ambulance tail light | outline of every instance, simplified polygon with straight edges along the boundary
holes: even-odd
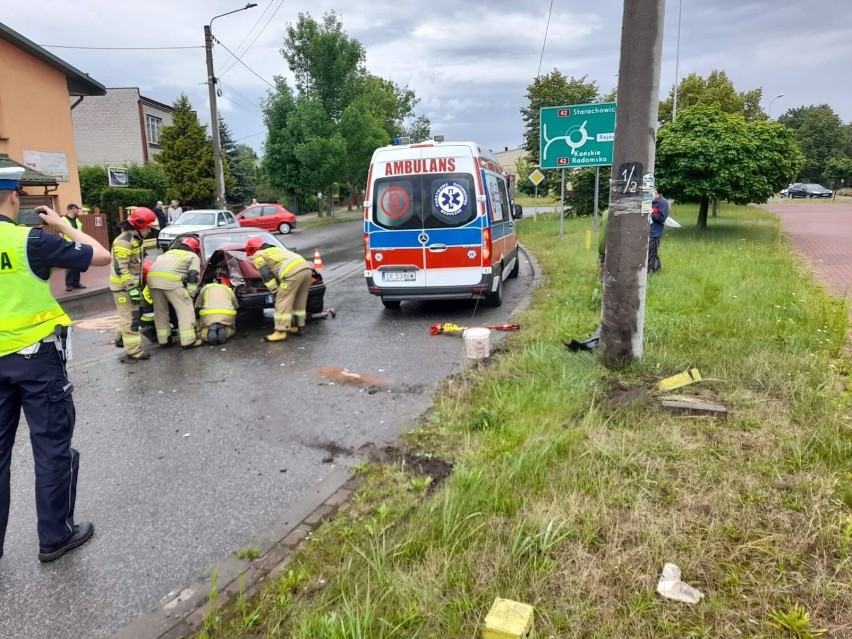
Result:
[[[491,260],[492,247],[491,238],[491,229],[487,228],[483,230],[482,237],[482,254],[483,264],[490,264]]]
[[[369,234],[365,233],[364,236],[365,258],[366,270],[373,270],[371,255]]]

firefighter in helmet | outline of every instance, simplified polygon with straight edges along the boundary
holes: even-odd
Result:
[[[151,342],[156,342],[156,333],[154,325],[154,311],[153,302],[149,288],[147,284],[147,277],[153,265],[153,260],[147,259],[143,262],[142,271],[142,299],[140,303],[139,314],[139,332]]]
[[[144,250],[143,241],[150,233],[157,219],[154,212],[144,207],[137,207],[128,218],[118,224],[122,232],[112,243],[111,258],[110,288],[118,311],[119,322],[115,338],[117,345],[120,341],[124,349],[124,361],[136,361],[148,359],[150,355],[142,350],[141,337],[138,330],[139,305],[142,299],[141,288],[141,269]]]
[[[180,342],[184,348],[192,348],[203,343],[196,335],[193,300],[198,290],[200,275],[200,245],[196,237],[188,236],[175,246],[156,258],[148,275],[148,283],[154,307],[154,319],[157,340],[160,345],[165,346],[170,344],[171,327],[169,305],[174,308],[177,319]]]
[[[235,334],[235,322],[237,313],[238,301],[231,287],[224,283],[223,278],[219,278],[215,281],[207,284],[200,290],[196,300],[196,307],[199,311],[198,330],[199,338],[213,344],[224,344]]]
[[[301,256],[286,249],[269,244],[257,237],[253,237],[248,240],[245,249],[246,253],[253,261],[269,291],[275,294],[274,321],[274,332],[265,337],[266,341],[275,342],[283,341],[291,334],[298,334],[305,325],[307,301],[312,278],[312,266]],[[292,325],[294,318],[296,325]]]

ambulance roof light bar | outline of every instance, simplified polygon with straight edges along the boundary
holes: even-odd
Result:
[[[410,137],[406,136],[404,137],[395,137],[394,140],[394,145],[406,145],[410,144]]]
[[[435,135],[432,139],[436,142],[443,142],[445,138],[444,139],[444,135]]]

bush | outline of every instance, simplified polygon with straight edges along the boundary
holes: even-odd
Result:
[[[132,189],[148,189],[153,193],[150,201],[140,202],[136,204],[144,204],[147,206],[154,206],[157,201],[165,201],[167,191],[169,184],[169,179],[162,166],[153,163],[140,165],[135,164],[128,167],[128,180],[129,184]]]
[[[92,207],[100,205],[102,194],[109,188],[107,170],[105,167],[97,166],[85,166],[78,169],[78,173],[81,189],[82,205]]]

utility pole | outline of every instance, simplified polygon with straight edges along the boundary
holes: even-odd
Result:
[[[665,0],[624,0],[618,88],[618,101],[604,271],[604,289],[601,325],[600,352],[603,364],[609,368],[618,368],[642,357],[643,348],[649,229],[658,111]]]
[[[205,46],[211,121],[211,127],[214,161],[214,169],[216,185],[216,208],[225,208],[225,186],[218,115],[217,104],[217,81],[214,70],[212,52],[213,47],[212,24],[215,19],[252,8],[256,7],[257,3],[247,3],[245,7],[227,12],[213,17],[208,24],[204,26]]]
[[[205,25],[204,29],[209,96],[212,138],[216,187],[216,208],[225,208],[225,187],[218,117],[217,102],[217,90],[212,57],[213,38],[210,25]]]

